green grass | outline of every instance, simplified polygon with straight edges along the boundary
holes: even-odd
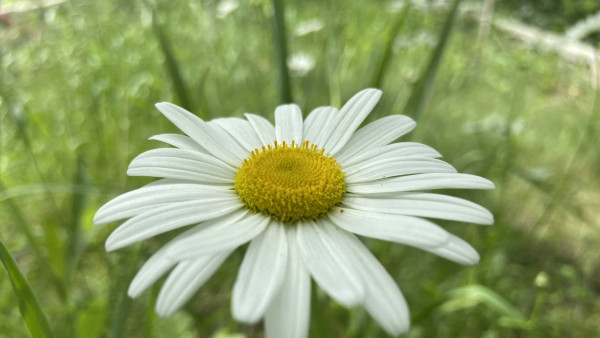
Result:
[[[168,234],[107,255],[103,242],[115,225],[95,227],[91,218],[100,205],[119,194],[152,180],[125,176],[127,165],[141,151],[163,145],[147,140],[148,136],[177,130],[153,107],[154,102],[167,101],[178,103],[206,118],[257,113],[272,119],[272,112],[280,100],[270,1],[242,1],[239,8],[222,19],[216,17],[217,2],[152,2],[153,8],[137,2],[111,0],[94,2],[71,1],[50,9],[11,16],[11,26],[0,26],[0,196],[1,238],[32,287],[56,337],[191,337],[240,332],[252,337],[262,337],[262,327],[236,324],[229,313],[230,291],[244,250],[238,250],[182,311],[168,319],[157,318],[152,309],[158,290],[157,286],[135,301],[126,297],[127,286],[140,264],[170,238]],[[491,192],[449,192],[487,206],[497,219],[493,228],[447,222],[443,226],[472,243],[483,258],[478,266],[466,268],[411,248],[372,240],[365,241],[403,289],[411,309],[412,329],[406,337],[565,337],[590,337],[600,335],[600,264],[598,211],[600,155],[597,150],[600,123],[587,65],[566,62],[553,54],[527,48],[502,32],[492,31],[490,39],[477,45],[477,23],[461,16],[456,21],[411,139],[434,146],[459,170],[493,179],[498,189]],[[305,76],[290,74],[290,94],[306,113],[318,105],[339,105],[377,78],[384,93],[370,120],[390,114],[418,112],[404,109],[427,68],[432,47],[420,32],[439,37],[446,12],[425,13],[411,8],[397,35],[404,43],[388,46],[402,12],[390,13],[384,3],[365,1],[337,1],[285,2],[288,54],[303,52],[313,56],[317,65]],[[314,290],[310,337],[379,337],[385,334],[362,308],[347,310]],[[0,332],[9,337],[28,336],[9,278],[0,277]],[[292,34],[298,22],[320,17],[325,28],[302,37]],[[389,49],[390,54],[382,69],[381,63]]]

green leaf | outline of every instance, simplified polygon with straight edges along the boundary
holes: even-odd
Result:
[[[114,290],[117,294],[116,301],[114,305],[114,311],[110,319],[109,332],[107,336],[110,338],[119,338],[125,336],[125,324],[131,313],[130,311],[132,299],[126,295],[127,286],[136,274],[138,268],[138,264],[141,254],[141,245],[138,244],[133,255],[129,268],[118,274],[116,287]]]
[[[32,337],[53,337],[53,335],[45,315],[36,296],[18,267],[14,259],[2,241],[0,239],[0,258],[8,274],[24,321]]]
[[[425,107],[431,91],[433,87],[436,75],[453,26],[454,20],[460,0],[454,0],[451,8],[447,15],[444,23],[439,35],[437,44],[430,54],[427,65],[423,71],[415,84],[408,100],[404,108],[403,114],[412,116],[418,122]]]
[[[152,27],[160,46],[166,61],[167,71],[171,78],[177,96],[182,106],[187,109],[194,111],[196,107],[195,107],[190,95],[189,92],[188,86],[182,75],[181,68],[177,59],[173,51],[168,38],[163,28],[158,21],[157,15],[155,9],[152,9]],[[205,117],[201,112],[195,112],[195,113],[205,120]]]
[[[66,264],[67,270],[66,281],[70,282],[79,262],[80,257],[84,249],[84,242],[81,235],[81,220],[86,204],[87,195],[85,193],[81,194],[74,192],[71,195],[71,204],[70,221],[67,227],[68,237],[67,236],[66,255],[67,260]],[[82,152],[80,151],[77,156],[75,174],[73,180],[73,186],[86,186],[88,182],[87,173],[83,160]]]
[[[385,45],[384,50],[379,61],[371,83],[371,87],[380,88],[390,60],[392,53],[392,48],[395,41],[401,29],[404,25],[406,18],[410,8],[410,1],[407,1],[402,10],[397,20],[392,28],[386,37]]]
[[[279,77],[280,95],[280,103],[291,103],[293,100],[291,92],[291,88],[287,63],[287,51],[285,19],[285,14],[283,4],[281,0],[272,0],[274,12],[273,16],[274,38],[274,42],[276,53],[276,59]]]
[[[510,327],[517,327],[524,328],[528,327],[527,320],[525,316],[513,305],[505,298],[493,290],[487,287],[476,284],[462,287],[452,290],[449,295],[449,299],[438,308],[445,313],[449,313],[464,309],[475,307],[481,304],[487,307],[499,315],[503,318],[502,323],[510,323]]]
[[[42,251],[43,246],[39,243],[34,234],[31,226],[18,205],[12,199],[8,193],[9,197],[3,200],[2,194],[0,194],[0,201],[4,201],[10,212],[23,232],[32,251],[36,261],[47,271],[62,301],[65,302],[67,298],[67,292],[60,276],[51,268],[53,267],[51,260]],[[0,183],[0,190],[5,192],[7,191],[1,180]],[[47,249],[52,250],[52,248],[48,248]]]

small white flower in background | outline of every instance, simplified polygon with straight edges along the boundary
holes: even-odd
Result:
[[[425,31],[421,31],[417,33],[412,35],[404,35],[398,36],[395,40],[393,46],[396,52],[401,49],[405,49],[420,46],[435,46],[437,43],[437,37],[429,32]]]
[[[493,183],[481,177],[459,173],[450,165],[438,159],[442,155],[428,146],[412,142],[389,143],[414,129],[416,122],[403,115],[387,116],[358,129],[380,98],[381,91],[367,88],[354,96],[339,110],[333,107],[316,107],[304,121],[299,107],[292,104],[279,106],[275,111],[275,126],[261,116],[246,113],[246,119],[221,118],[206,122],[187,111],[170,103],[158,103],[157,108],[187,135],[163,134],[150,138],[175,146],[147,151],[133,160],[128,170],[128,175],[158,177],[163,179],[117,197],[98,210],[93,221],[98,224],[129,218],[107,238],[106,249],[112,251],[171,230],[191,226],[160,249],[146,262],[131,283],[128,294],[136,298],[163,275],[169,273],[158,295],[156,310],[160,316],[170,316],[186,303],[237,247],[250,242],[232,291],[232,312],[235,320],[253,324],[264,318],[267,337],[307,337],[309,327],[311,278],[336,301],[346,306],[362,305],[387,333],[397,335],[409,329],[409,309],[396,283],[355,234],[413,246],[464,265],[476,264],[480,257],[469,244],[425,218],[432,218],[492,225],[493,217],[485,208],[463,199],[418,190],[447,189],[494,189]]]
[[[216,17],[220,19],[224,18],[234,11],[239,7],[239,2],[236,0],[224,0],[219,2],[217,6],[216,13]]]
[[[521,134],[523,131],[525,126],[522,119],[515,119],[509,123],[506,118],[496,115],[491,115],[480,121],[470,122],[470,121],[463,124],[462,129],[463,133],[470,134],[478,133],[482,132],[491,133],[502,135],[506,134],[506,132],[510,130],[511,133],[517,135]]]
[[[294,29],[294,35],[299,36],[304,36],[309,34],[315,32],[322,30],[324,26],[324,24],[320,19],[316,18],[315,19],[307,20],[308,21],[303,21],[297,24]]]
[[[535,181],[539,182],[544,181],[551,177],[553,173],[551,169],[547,167],[535,167],[533,168],[529,168],[525,169],[525,173],[526,177],[533,181]]]
[[[289,68],[292,73],[298,76],[305,76],[308,72],[314,68],[315,64],[315,60],[309,55],[305,53],[296,53],[289,58],[287,63]]]

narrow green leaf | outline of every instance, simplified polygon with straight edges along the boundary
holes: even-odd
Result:
[[[45,315],[36,296],[30,286],[25,277],[21,272],[12,256],[0,239],[0,258],[8,274],[24,321],[32,337],[53,337],[53,335]]]
[[[205,88],[208,78],[210,72],[210,68],[207,68],[200,77],[198,86],[195,93],[198,93],[198,98],[196,101],[198,105],[196,108],[198,111],[202,112],[203,119],[211,119],[213,115],[211,108],[208,104],[208,100],[205,92]]]
[[[46,255],[42,251],[42,246],[33,234],[32,228],[18,205],[9,197],[4,200],[2,200],[0,193],[0,201],[4,201],[6,205],[25,236],[28,244],[32,250],[36,260],[39,262],[43,269],[45,269],[51,278],[52,282],[56,289],[62,301],[66,303],[67,295],[67,291],[59,276],[51,269],[52,265]],[[0,191],[7,191],[2,181],[0,181]]]
[[[82,251],[81,226],[81,219],[86,202],[86,193],[80,194],[74,191],[71,196],[71,214],[70,221],[67,228],[68,238],[66,247],[67,271],[66,282],[70,282],[72,276],[76,268]],[[83,159],[82,153],[77,154],[76,167],[76,171],[73,180],[73,186],[86,186],[87,182],[87,177]]]
[[[287,49],[284,10],[283,4],[281,0],[273,0],[274,16],[273,15],[274,38],[274,42],[276,53],[276,61],[278,70],[280,94],[280,103],[291,103],[293,100],[291,92],[291,88],[288,68],[287,63]]]
[[[475,284],[455,289],[450,292],[450,299],[440,306],[441,311],[448,313],[463,309],[470,308],[482,304],[489,308],[500,315],[516,320],[526,321],[526,317],[514,306],[509,301],[493,290],[482,285]]]
[[[190,95],[188,87],[182,75],[181,68],[177,59],[175,56],[167,36],[157,17],[156,11],[152,8],[152,27],[160,46],[166,61],[167,70],[174,86],[175,92],[182,106],[187,109],[195,111],[195,107]],[[196,112],[201,118],[205,119],[205,116],[200,112]]]
[[[392,53],[392,48],[395,41],[401,29],[404,25],[406,18],[410,8],[410,1],[407,1],[403,8],[394,25],[390,31],[389,31],[384,44],[384,50],[379,61],[371,83],[371,87],[376,88],[380,88],[385,74],[390,62],[389,63]]]
[[[159,284],[155,283],[152,287],[150,292],[148,292],[146,305],[144,313],[145,313],[144,324],[144,331],[143,338],[151,338],[156,337],[156,320],[157,316],[155,312],[155,306],[158,295],[160,288]]]
[[[124,268],[125,272],[117,272],[118,274],[116,287],[113,291],[117,292],[116,301],[114,305],[114,311],[110,320],[110,327],[108,337],[111,338],[119,338],[125,336],[125,325],[130,313],[132,299],[126,294],[127,286],[136,274],[141,253],[141,245],[138,245],[131,261],[128,269]]]
[[[451,8],[447,15],[439,35],[437,44],[431,53],[427,64],[419,78],[415,84],[404,109],[403,114],[411,116],[418,122],[425,107],[426,103],[434,84],[436,75],[445,49],[450,36],[457,10],[460,0],[454,0]]]

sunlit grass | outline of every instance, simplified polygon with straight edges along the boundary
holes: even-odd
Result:
[[[154,19],[151,6],[118,0],[98,2],[75,1],[47,9],[13,16],[11,26],[0,28],[0,165],[2,238],[35,291],[57,337],[208,336],[219,330],[261,336],[261,328],[242,326],[230,320],[229,294],[242,252],[236,252],[182,312],[169,319],[157,318],[152,309],[158,288],[137,300],[127,299],[126,288],[138,266],[167,239],[166,235],[107,256],[103,242],[113,226],[93,227],[92,214],[109,198],[151,180],[125,176],[127,165],[136,154],[155,146],[148,136],[177,130],[152,107],[155,102],[174,101],[206,117],[238,116],[247,111],[270,117],[280,100],[273,44],[270,1],[241,2],[238,9],[218,19],[218,2],[156,2]],[[496,192],[457,193],[490,208],[497,220],[492,228],[446,222],[445,226],[473,244],[483,259],[477,267],[462,267],[416,250],[377,241],[366,241],[399,284],[411,306],[413,325],[410,337],[537,336],[542,337],[593,336],[600,331],[600,307],[597,303],[600,275],[598,212],[598,116],[592,119],[594,96],[587,65],[568,63],[551,54],[527,48],[502,33],[493,31],[489,40],[477,46],[477,22],[458,17],[413,139],[432,145],[460,171],[488,177],[496,183]],[[289,53],[303,52],[315,59],[315,67],[304,76],[291,74],[291,93],[305,113],[322,104],[340,105],[354,92],[371,84],[387,45],[386,38],[401,14],[377,2],[312,2],[301,5],[285,2]],[[409,10],[380,80],[384,95],[371,118],[402,113],[435,45],[446,13]],[[378,337],[384,333],[362,308],[348,311],[317,291],[313,293],[312,337]],[[10,337],[28,336],[10,283],[3,277],[0,286],[1,332]],[[293,33],[297,23],[316,18],[323,21],[323,29],[299,37]],[[538,280],[541,271],[549,278],[546,286]],[[584,129],[591,128],[576,154]]]

